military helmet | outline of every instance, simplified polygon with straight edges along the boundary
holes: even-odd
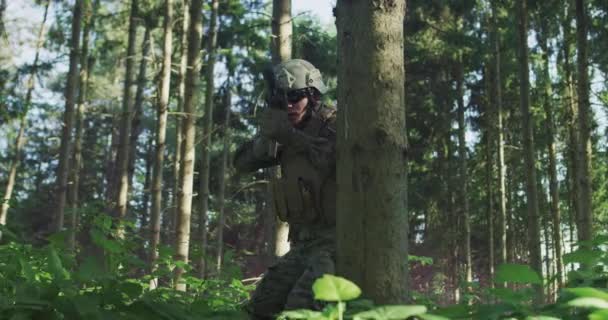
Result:
[[[323,81],[320,71],[309,62],[301,59],[292,59],[275,66],[273,70],[274,71],[276,87],[281,90],[288,91],[309,88],[316,88],[321,94],[326,93],[327,89]]]

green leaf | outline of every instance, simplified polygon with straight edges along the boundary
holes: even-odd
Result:
[[[49,246],[49,250],[48,255],[50,272],[53,274],[54,278],[58,280],[66,280],[70,278],[69,272],[64,268],[57,252],[53,246]]]
[[[540,315],[538,316],[531,316],[524,318],[527,320],[561,320],[561,318],[557,318],[548,316],[544,316]]]
[[[589,315],[589,320],[604,320],[608,319],[608,310],[597,310]]]
[[[357,285],[350,281],[341,277],[328,274],[327,273],[313,283],[313,290],[315,299],[325,301],[330,301],[334,302],[339,301],[346,301],[355,299],[361,295],[361,290]]]
[[[527,265],[515,264],[502,264],[498,267],[495,278],[495,282],[517,283],[524,284],[542,284],[542,281],[539,275]]]
[[[568,306],[577,307],[589,308],[608,309],[608,301],[603,300],[603,299],[591,297],[581,297],[583,298],[578,298],[568,302],[567,304]]]
[[[279,316],[278,319],[301,319],[318,320],[322,320],[326,319],[322,314],[321,312],[314,311],[310,310],[306,310],[302,309],[302,310],[283,311]]]
[[[21,257],[20,256],[19,261],[24,277],[29,281],[27,282],[32,282],[36,281],[36,275],[31,265],[27,262]]]
[[[448,318],[436,315],[430,314],[428,314],[424,313],[426,314],[421,314],[417,315],[417,317],[423,320],[449,320]]]
[[[427,309],[425,306],[413,305],[397,305],[393,306],[384,306],[376,308],[371,310],[358,313],[354,315],[353,320],[363,320],[367,319],[374,320],[398,320],[405,319],[412,316],[419,315],[425,313]]]
[[[106,274],[104,270],[100,261],[96,257],[92,256],[88,256],[81,265],[78,270],[76,274],[77,278],[81,281],[86,282],[104,277]]]
[[[572,252],[564,255],[563,258],[564,264],[575,263],[585,264],[590,265],[595,265],[602,256],[602,252],[597,250],[593,250],[584,248],[580,248]]]
[[[585,288],[568,288],[564,290],[577,296],[582,297],[588,297],[599,298],[608,301],[608,292],[603,291],[595,288],[587,287],[583,287]]]

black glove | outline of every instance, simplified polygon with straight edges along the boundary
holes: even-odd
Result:
[[[289,121],[287,111],[275,108],[269,108],[262,113],[260,120],[260,131],[261,135],[285,145],[289,144],[291,136],[295,130]]]

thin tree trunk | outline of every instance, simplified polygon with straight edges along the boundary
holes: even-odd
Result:
[[[189,4],[189,0],[183,0],[182,25],[180,61],[178,102],[176,108],[176,123],[175,127],[176,137],[176,141],[175,154],[173,168],[173,185],[171,210],[167,210],[165,217],[163,226],[167,232],[166,232],[168,243],[172,243],[172,238],[169,234],[173,233],[175,229],[175,221],[177,214],[177,200],[179,192],[179,182],[180,170],[181,154],[182,132],[181,128],[183,105],[185,98],[185,82],[187,70],[188,30],[190,21]]]
[[[80,52],[80,40],[82,17],[83,0],[75,0],[72,22],[72,32],[70,44],[70,59],[65,92],[65,110],[63,119],[61,140],[59,152],[59,163],[57,169],[57,173],[56,186],[57,190],[56,197],[57,204],[55,214],[54,227],[54,231],[58,232],[62,230],[64,226],[64,214],[66,203],[69,168],[72,131],[74,127],[75,115],[74,108],[78,83]]]
[[[459,143],[458,147],[459,151],[459,170],[461,193],[462,209],[462,213],[464,228],[464,244],[465,266],[465,279],[467,283],[472,283],[473,279],[472,273],[471,240],[471,232],[469,212],[468,173],[466,157],[467,157],[465,133],[466,129],[465,125],[464,102],[464,67],[462,64],[462,55],[459,59],[460,65],[458,69],[456,77],[457,85],[458,120],[458,139]]]
[[[79,204],[80,172],[82,168],[82,143],[84,131],[84,113],[86,108],[88,87],[88,81],[90,72],[89,67],[89,39],[91,27],[93,23],[93,8],[90,0],[84,0],[84,12],[83,25],[82,50],[80,59],[81,71],[80,69],[79,88],[78,103],[76,111],[75,137],[73,155],[71,166],[70,179],[71,183],[68,189],[68,203],[70,207],[68,244],[68,248],[71,252],[75,252],[76,240],[76,234],[79,218],[78,214]]]
[[[372,2],[339,0],[337,4],[338,49],[338,98],[342,107],[338,109],[337,154],[337,182],[339,186],[337,196],[337,270],[340,275],[350,279],[359,285],[369,298],[380,304],[401,303],[406,299],[408,274],[407,263],[408,224],[406,199],[407,191],[407,167],[405,129],[403,30],[403,21],[405,10],[405,0]]]
[[[218,194],[218,208],[219,216],[218,214],[217,245],[217,271],[220,275],[222,268],[223,256],[224,250],[223,231],[225,223],[225,193],[227,180],[226,177],[226,173],[228,166],[228,158],[230,146],[230,131],[231,97],[230,81],[226,89],[225,104],[225,116],[223,128],[223,148],[222,161],[219,173],[219,182],[220,182]]]
[[[556,280],[557,287],[561,287],[563,279],[562,251],[561,242],[561,215],[559,205],[559,194],[557,172],[557,167],[555,133],[555,122],[553,113],[552,90],[552,85],[549,70],[549,54],[547,41],[548,35],[547,36],[548,29],[546,20],[540,18],[541,24],[541,31],[538,33],[539,37],[539,43],[542,49],[544,88],[543,86],[544,105],[547,121],[548,150],[549,164],[549,184],[551,199],[550,207],[552,220],[553,230],[552,236],[555,249],[555,262],[557,270]]]
[[[588,68],[587,39],[587,15],[586,2],[582,0],[576,0],[577,49],[578,83],[577,81],[579,130],[578,159],[580,164],[578,167],[579,172],[578,176],[580,189],[579,206],[579,241],[588,241],[592,239],[593,235],[592,186],[592,154],[591,133],[592,111],[590,107],[589,92],[590,88],[589,83]]]
[[[152,202],[152,206],[150,224],[150,249],[149,262],[151,273],[155,272],[158,255],[158,248],[160,240],[162,194],[163,167],[166,137],[167,118],[170,90],[171,61],[172,51],[173,0],[165,0],[165,8],[163,26],[163,63],[162,67],[157,110],[156,139],[156,147],[154,156],[153,175],[151,184]],[[150,281],[150,288],[155,289],[158,284],[156,278]]]
[[[504,132],[503,121],[502,98],[501,60],[500,45],[500,31],[497,20],[497,2],[494,2],[492,8],[493,13],[492,16],[494,27],[494,79],[497,125],[496,131],[497,133],[498,162],[499,188],[499,225],[498,232],[500,259],[499,263],[507,263],[507,211],[506,170],[504,148]]]
[[[120,128],[114,175],[116,193],[114,195],[114,213],[115,217],[121,220],[125,218],[127,213],[128,197],[128,184],[129,142],[131,130],[131,122],[133,110],[133,93],[135,58],[135,49],[137,32],[138,0],[131,0],[131,4],[129,22],[128,45],[127,50],[125,76],[123,92],[122,109]],[[118,237],[124,237],[124,229],[121,225],[118,230]]]
[[[493,113],[490,105],[491,97],[490,95],[495,92],[493,86],[490,82],[489,69],[486,65],[485,69],[484,80],[484,87],[488,94],[485,100],[486,111],[485,120],[486,132],[485,136],[486,150],[486,181],[487,203],[488,231],[488,242],[489,254],[488,269],[490,278],[489,285],[492,289],[495,286],[493,282],[496,262],[495,253],[495,229],[494,194],[493,174],[494,170],[493,146],[494,132]]]
[[[176,236],[175,249],[176,253],[175,260],[188,263],[190,235],[190,222],[192,207],[192,197],[194,174],[195,151],[194,147],[195,141],[195,109],[198,102],[198,86],[201,63],[200,54],[202,30],[202,0],[192,0],[190,8],[190,16],[191,18],[188,35],[188,67],[186,78],[184,109],[183,111],[185,115],[182,124],[182,129],[183,139],[181,152],[180,179],[180,191],[178,201],[178,206],[176,226]],[[176,267],[174,271],[175,288],[180,291],[186,291],[186,285],[182,281],[182,276],[185,270],[181,267]]]
[[[207,64],[206,68],[205,111],[205,119],[203,131],[203,142],[200,150],[201,154],[201,163],[200,182],[199,186],[200,194],[199,229],[201,256],[199,262],[199,276],[205,279],[206,272],[207,238],[207,225],[210,194],[209,182],[210,174],[210,158],[212,135],[213,125],[214,93],[215,89],[214,80],[218,26],[217,20],[219,3],[219,0],[213,0],[211,8],[211,18],[209,24],[209,34],[207,44]],[[218,271],[220,267],[218,264]]]
[[[40,51],[45,41],[45,27],[48,14],[48,10],[50,6],[50,0],[45,2],[45,7],[42,21],[38,33],[34,58],[33,63],[27,84],[27,90],[24,103],[25,107],[24,110],[20,116],[19,130],[14,144],[15,148],[12,162],[9,169],[7,182],[4,194],[1,200],[0,215],[0,225],[6,225],[7,218],[13,191],[16,180],[17,171],[21,161],[21,155],[23,147],[25,143],[25,128],[27,124],[27,116],[31,103],[32,95],[35,85],[35,78],[37,71]],[[2,3],[0,8],[4,8],[5,3]],[[0,240],[2,237],[2,233],[0,230]]]
[[[528,246],[530,257],[530,265],[542,278],[542,267],[540,237],[540,230],[538,210],[538,196],[535,164],[536,164],[534,140],[533,135],[533,123],[532,116],[529,109],[529,76],[528,55],[527,36],[528,32],[527,19],[528,12],[527,5],[527,0],[518,0],[519,18],[519,57],[520,101],[521,113],[523,128],[523,147],[526,176],[526,185],[528,224]],[[543,301],[543,287],[540,285],[536,287],[538,303]]]
[[[145,26],[145,30],[142,45],[142,50],[137,83],[137,88],[134,103],[129,142],[128,171],[128,192],[132,193],[133,178],[135,171],[135,165],[137,154],[137,145],[139,137],[143,131],[142,122],[144,98],[144,92],[146,88],[147,78],[147,68],[148,56],[150,52],[151,44],[150,35],[151,31],[150,27]]]
[[[271,24],[272,34],[271,49],[272,61],[275,65],[288,60],[292,58],[292,36],[293,32],[292,13],[292,0],[273,0],[273,14]],[[269,206],[267,213],[270,224],[270,229],[273,237],[269,245],[269,257],[273,257],[273,260],[286,254],[290,249],[290,244],[288,240],[289,228],[288,223],[279,220],[273,206]],[[280,175],[277,167],[273,167],[266,170],[270,180]],[[268,195],[267,198],[268,203],[274,203],[273,196],[269,183],[267,190]]]

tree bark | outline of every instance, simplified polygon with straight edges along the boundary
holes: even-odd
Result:
[[[207,230],[207,225],[210,194],[209,182],[210,174],[210,158],[213,124],[214,94],[215,88],[214,79],[218,26],[217,20],[219,1],[213,0],[211,8],[211,18],[209,24],[209,33],[207,45],[207,64],[206,68],[205,111],[205,119],[203,131],[203,142],[200,149],[201,155],[201,168],[199,188],[200,194],[199,229],[201,256],[199,262],[199,274],[201,278],[205,278],[206,274],[206,253],[208,237]],[[220,267],[218,264],[218,271]]]
[[[198,102],[198,87],[201,64],[200,53],[202,29],[202,0],[192,0],[190,8],[190,23],[188,35],[188,68],[186,76],[184,107],[184,118],[182,124],[182,133],[183,137],[181,153],[180,178],[180,191],[178,195],[178,207],[176,220],[175,260],[188,263],[190,235],[190,222],[192,207],[192,197],[194,174],[195,148],[195,109]],[[184,270],[182,267],[176,267],[174,273],[175,286],[178,291],[186,291],[186,285],[181,281]]]
[[[464,244],[465,266],[465,279],[467,283],[472,283],[473,279],[472,270],[471,243],[471,231],[469,211],[468,174],[467,163],[466,159],[467,157],[465,133],[466,129],[465,125],[464,94],[464,68],[462,59],[462,55],[459,59],[460,66],[459,64],[456,77],[457,85],[458,121],[458,125],[459,173],[461,190],[462,213],[464,228]]]
[[[166,136],[167,117],[170,92],[171,61],[172,53],[173,0],[165,0],[165,4],[163,27],[163,60],[157,110],[157,115],[155,151],[153,165],[153,174],[151,184],[152,203],[150,223],[150,245],[149,264],[151,273],[155,272],[158,255],[158,248],[160,241],[162,194],[163,170]],[[157,279],[152,279],[150,283],[150,289],[156,288],[158,284]]]
[[[227,181],[226,177],[226,173],[228,166],[228,158],[230,146],[230,125],[231,103],[232,96],[230,92],[231,88],[230,82],[226,89],[225,104],[225,116],[223,128],[223,146],[222,161],[219,173],[219,181],[220,183],[218,193],[218,210],[217,245],[217,271],[220,275],[222,268],[224,250],[223,231],[226,219],[225,214],[225,193]]]
[[[36,44],[35,54],[31,70],[27,84],[27,90],[24,103],[24,110],[20,116],[19,129],[14,146],[14,155],[8,173],[7,183],[5,189],[0,205],[0,225],[6,225],[8,213],[10,206],[10,202],[15,185],[18,168],[21,162],[22,150],[25,143],[25,128],[27,125],[27,116],[31,103],[32,96],[35,85],[35,79],[38,67],[38,63],[41,49],[45,41],[45,27],[51,0],[45,2],[45,7],[42,21],[38,32]],[[3,1],[0,5],[1,10],[5,8],[5,4]],[[0,241],[2,237],[2,233],[0,230]]]
[[[150,26],[145,25],[145,30],[142,45],[141,57],[137,82],[137,88],[134,102],[129,143],[128,170],[128,193],[132,193],[133,178],[135,171],[135,163],[137,155],[137,146],[139,138],[143,130],[142,124],[144,97],[144,92],[146,88],[147,78],[147,68],[148,56],[150,52],[151,44],[150,36],[151,30]]]
[[[292,52],[293,48],[292,43],[293,26],[292,19],[292,0],[273,0],[273,14],[271,24],[272,34],[271,49],[272,61],[275,65],[288,60],[292,58]],[[272,238],[268,248],[268,255],[273,260],[286,254],[290,249],[290,244],[288,240],[289,228],[288,223],[279,220],[273,206],[268,206],[267,213],[267,220],[270,224],[268,229],[272,230]],[[279,175],[278,167],[273,167],[266,170],[268,176],[271,179]],[[268,203],[274,203],[272,191],[269,183],[267,190],[267,199]]]
[[[68,203],[70,207],[68,244],[68,248],[71,252],[75,252],[76,240],[76,234],[79,218],[78,214],[79,204],[80,172],[82,168],[82,143],[84,131],[84,114],[86,109],[88,86],[88,81],[90,72],[89,67],[89,40],[91,28],[93,21],[93,8],[90,0],[84,0],[84,8],[82,46],[80,61],[81,68],[80,73],[78,102],[76,112],[75,137],[73,155],[71,166],[70,179],[71,183],[68,189]]]
[[[497,160],[499,180],[499,224],[498,233],[500,257],[500,263],[507,263],[507,210],[506,171],[504,147],[504,130],[503,121],[502,98],[501,58],[500,45],[500,30],[497,19],[497,2],[494,2],[492,8],[492,16],[494,27],[494,39],[493,43],[494,55],[494,76],[495,98],[496,108],[497,126],[496,130],[497,134],[498,162]]]
[[[64,226],[64,222],[68,180],[72,132],[74,127],[75,115],[75,102],[78,83],[80,51],[80,36],[81,32],[83,0],[75,0],[72,22],[72,31],[70,45],[70,51],[69,68],[67,78],[65,93],[65,110],[63,119],[61,140],[59,152],[59,163],[57,169],[57,175],[56,182],[57,192],[56,196],[57,202],[54,224],[54,231],[58,232],[62,230]]]
[[[578,176],[580,189],[579,206],[579,220],[578,225],[579,237],[579,241],[588,241],[592,239],[593,235],[592,186],[592,154],[591,133],[592,111],[590,106],[589,93],[590,88],[588,72],[587,35],[587,11],[584,0],[576,0],[577,52],[578,82],[577,81],[579,130],[578,159],[580,164],[578,167],[579,172]]]
[[[557,171],[557,167],[555,133],[555,123],[553,111],[552,92],[552,86],[549,68],[549,55],[547,39],[548,26],[546,20],[541,18],[541,29],[538,35],[538,41],[542,50],[543,70],[542,68],[543,85],[544,107],[547,120],[546,126],[548,141],[549,175],[549,186],[551,198],[550,207],[553,229],[552,236],[554,244],[555,254],[554,261],[556,265],[556,280],[558,289],[562,285],[563,273],[561,238],[562,229],[561,226],[561,215],[559,205],[559,193]]]
[[[128,43],[122,105],[122,113],[120,119],[120,130],[116,158],[116,164],[114,172],[115,187],[114,202],[114,216],[120,220],[124,219],[127,213],[128,197],[128,185],[129,141],[131,130],[131,122],[133,110],[133,93],[135,58],[135,50],[137,31],[137,20],[139,12],[138,5],[138,0],[131,0],[129,23]],[[118,237],[124,237],[124,230],[121,225],[118,230]]]
[[[177,214],[177,200],[179,192],[179,183],[181,154],[182,132],[181,128],[183,105],[185,98],[185,82],[187,70],[188,30],[190,21],[189,4],[189,0],[183,0],[182,25],[180,61],[179,81],[178,86],[179,91],[178,96],[178,102],[176,108],[176,123],[175,127],[176,137],[176,141],[175,154],[173,168],[173,185],[171,210],[167,210],[164,221],[163,228],[165,228],[168,241],[170,244],[172,237],[168,235],[173,233],[175,228],[175,221]]]
[[[492,99],[491,95],[496,92],[494,86],[490,83],[489,68],[487,65],[484,69],[484,87],[487,93],[484,102],[486,107],[485,110],[485,130],[486,172],[487,211],[488,225],[488,246],[489,250],[488,263],[488,270],[490,279],[494,279],[496,261],[495,246],[495,219],[494,196],[494,176],[494,157],[493,153],[494,147],[493,143],[494,139],[494,127],[493,118],[494,113],[491,107],[490,102]],[[489,281],[489,285],[492,289],[494,286],[493,281]]]
[[[337,182],[339,186],[337,196],[337,273],[352,280],[360,286],[367,296],[379,304],[402,303],[407,296],[407,247],[408,219],[406,202],[407,190],[404,87],[403,22],[405,10],[405,1],[353,1],[339,0],[337,4],[338,49],[338,99],[342,105],[338,108],[337,157]]]
[[[520,105],[523,128],[523,148],[526,177],[526,182],[528,237],[528,248],[530,256],[530,266],[542,277],[542,267],[540,237],[540,230],[538,210],[538,196],[535,163],[536,165],[535,150],[533,132],[533,120],[529,108],[529,77],[528,54],[527,36],[528,32],[528,17],[527,0],[518,0],[519,26],[519,68],[520,90]],[[543,286],[539,284],[536,288],[538,303],[543,301]]]

